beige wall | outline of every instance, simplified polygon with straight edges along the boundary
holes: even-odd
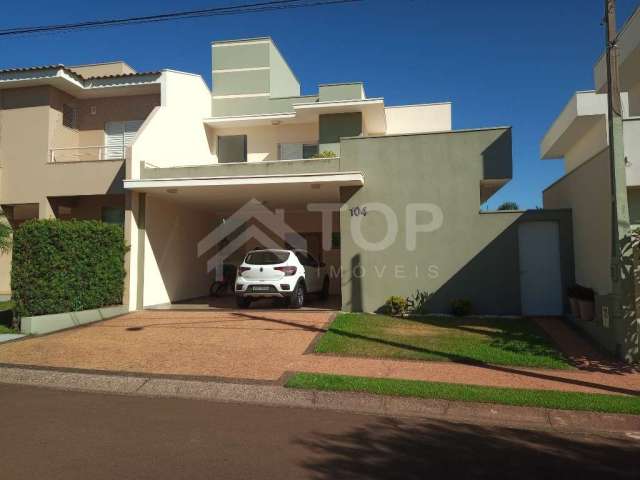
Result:
[[[575,267],[575,279],[578,284],[593,288],[600,296],[611,292],[610,263],[610,193],[608,159],[606,150],[579,167],[546,189],[543,194],[544,208],[572,208]]]
[[[50,196],[85,195],[95,195],[123,192],[121,180],[124,173],[123,161],[86,162],[53,164],[48,163],[49,147],[76,146],[87,142],[102,145],[104,141],[104,122],[109,120],[142,119],[160,100],[158,95],[119,97],[78,101],[64,93],[48,87],[0,90],[0,164],[3,172],[0,178],[0,204],[40,203],[42,218],[53,215],[46,198]],[[79,131],[62,126],[62,105],[69,102],[80,108]],[[90,114],[91,105],[96,106],[96,116]]]
[[[595,124],[581,137],[574,144],[566,153],[564,158],[565,168],[565,173],[570,172],[588,160],[608,146],[608,141],[607,134],[608,130],[605,116],[601,116]]]
[[[278,160],[278,145],[282,143],[302,143],[317,144],[319,140],[319,131],[317,123],[309,123],[307,124],[289,124],[273,126],[262,126],[238,128],[217,128],[213,130],[214,142],[213,141],[214,162],[218,163],[217,150],[217,137],[227,135],[247,135],[247,162],[272,161]]]
[[[216,225],[211,215],[199,213],[193,209],[149,194],[146,199],[145,223],[146,227],[144,262],[144,306],[161,304],[206,295],[208,292],[210,276],[206,269],[207,256],[197,257],[197,244],[212,228],[210,224]]]
[[[450,131],[452,127],[452,122],[451,103],[439,103],[437,104],[413,105],[394,107],[386,107],[385,110],[387,126],[386,134],[391,135],[395,134],[418,133],[445,131]]]
[[[74,66],[68,68],[86,78],[98,76],[116,75],[136,73],[134,72],[136,71],[123,61],[117,61],[113,62],[101,63],[95,64]]]

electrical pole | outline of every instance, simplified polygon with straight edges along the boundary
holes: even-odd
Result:
[[[608,127],[610,166],[611,206],[611,278],[612,282],[611,313],[612,326],[615,330],[624,332],[624,337],[621,354],[630,360],[633,355],[637,354],[637,328],[635,314],[633,253],[631,243],[626,182],[626,169],[623,140],[623,124],[619,82],[617,37],[616,28],[616,0],[605,0],[605,13],[604,22],[605,26],[608,105]]]

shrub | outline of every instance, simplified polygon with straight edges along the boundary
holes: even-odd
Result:
[[[12,230],[10,225],[3,212],[0,209],[0,254],[4,253],[8,253],[11,249],[12,239],[11,241]]]
[[[91,309],[122,303],[125,273],[124,264],[125,245],[121,226],[92,221],[31,220],[21,225],[14,233],[11,281],[13,298],[18,316],[29,316]]]
[[[313,155],[312,158],[334,158],[337,156],[333,151],[327,150],[325,150],[323,151]]]
[[[415,294],[409,299],[409,309],[413,313],[420,314],[424,314],[429,313],[427,306],[429,300],[431,296],[428,292],[424,291],[417,290]]]
[[[381,309],[381,313],[389,315],[401,315],[407,312],[408,304],[407,299],[403,297],[399,296],[390,296],[387,300]]]
[[[497,210],[501,211],[512,210],[517,210],[519,209],[519,205],[515,202],[511,201],[507,201],[502,203],[502,204],[498,206]]]
[[[456,299],[451,302],[452,313],[457,316],[466,316],[471,314],[472,310],[472,305],[470,301],[466,299]]]

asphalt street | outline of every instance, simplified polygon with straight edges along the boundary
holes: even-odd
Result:
[[[517,478],[521,479],[574,478],[640,478],[640,440],[618,435],[607,436],[457,423],[435,420],[389,418],[321,410],[220,403],[208,401],[73,392],[36,387],[0,384],[2,415],[0,422],[0,475],[1,479],[259,479],[344,479]]]

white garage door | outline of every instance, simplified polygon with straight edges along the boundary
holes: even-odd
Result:
[[[558,222],[540,221],[519,224],[519,251],[521,296],[522,314],[527,315],[562,315],[563,309],[560,264],[559,231]]]

